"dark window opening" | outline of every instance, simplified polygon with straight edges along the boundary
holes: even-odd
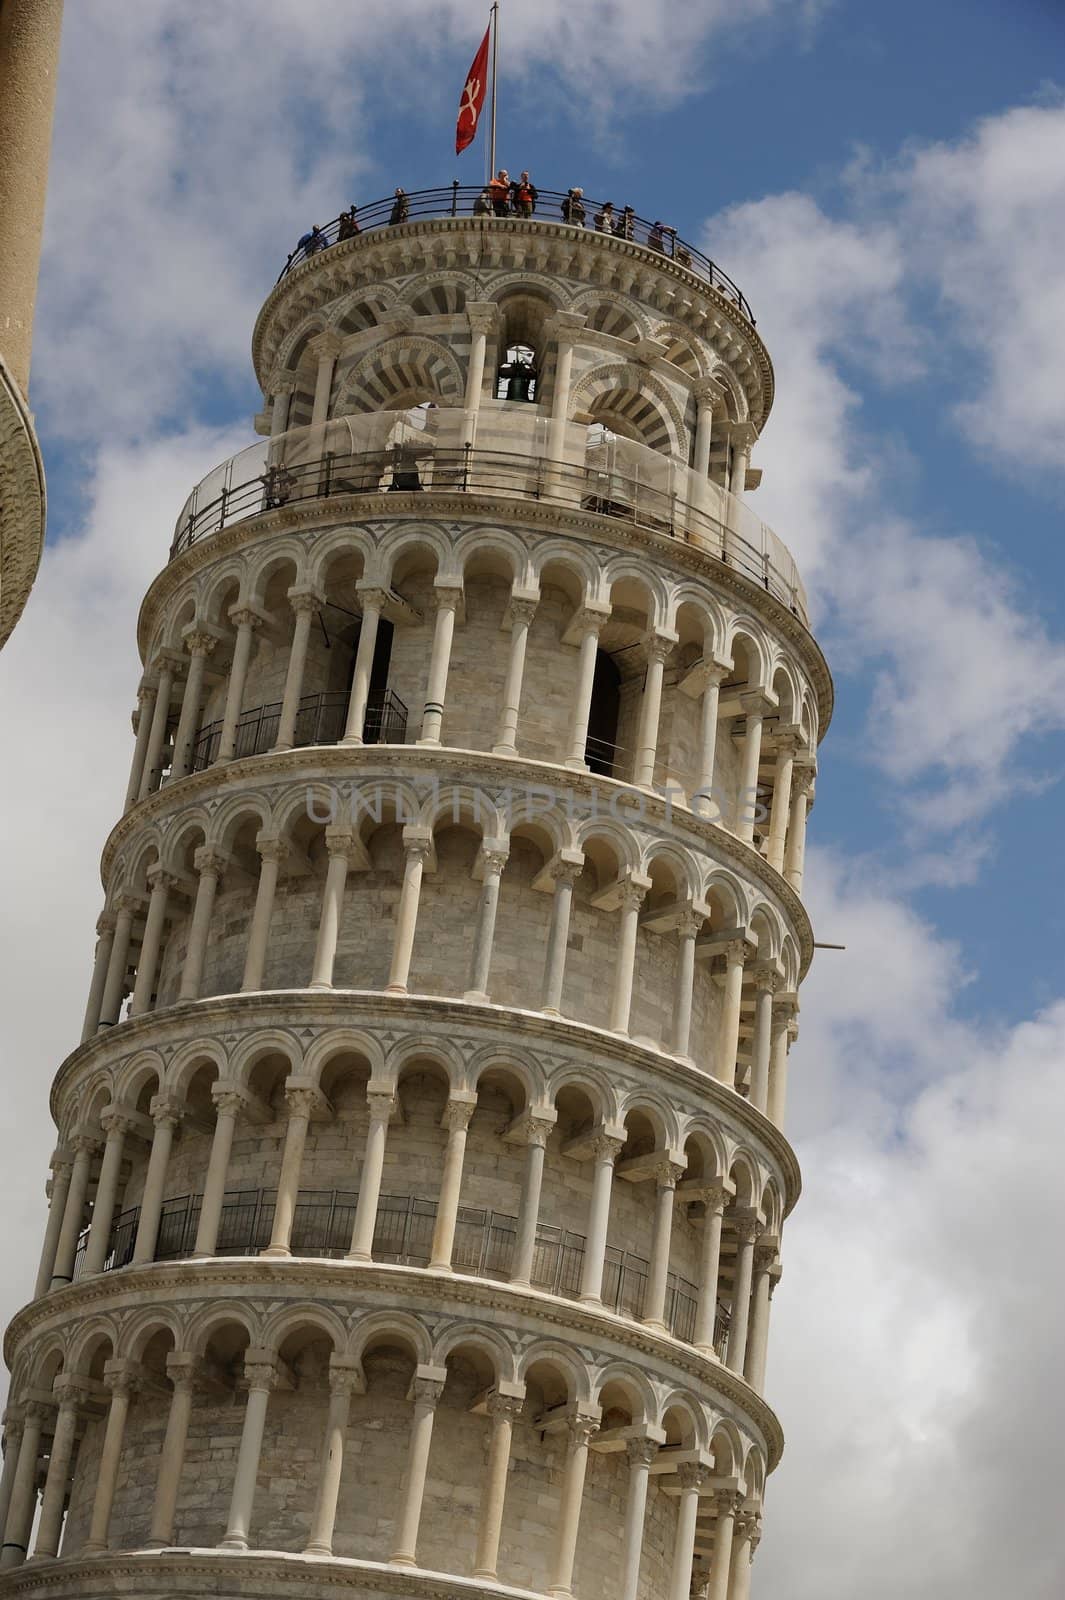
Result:
[[[527,402],[535,401],[537,394],[538,377],[535,352],[529,345],[518,345],[508,346],[505,359],[497,372],[496,399]]]
[[[620,753],[617,743],[617,736],[620,705],[620,673],[611,656],[600,648],[597,652],[590,709],[585,759],[591,771],[604,776],[615,776]]]

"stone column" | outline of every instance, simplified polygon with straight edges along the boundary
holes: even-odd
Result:
[[[199,1358],[190,1353],[174,1351],[167,1356],[166,1365],[172,1386],[166,1429],[159,1460],[148,1545],[161,1548],[172,1543],[178,1492],[185,1459],[186,1443],[196,1380],[200,1367]]]
[[[520,1417],[524,1402],[523,1397],[495,1392],[488,1399],[487,1408],[492,1427],[486,1476],[482,1499],[481,1516],[473,1576],[478,1579],[497,1582],[498,1555],[510,1457],[513,1423]]]
[[[715,1079],[730,1086],[734,1086],[739,1037],[744,966],[748,946],[742,937],[726,942],[722,951],[725,961],[725,972],[714,1073]]]
[[[310,342],[308,347],[318,360],[311,421],[311,425],[322,425],[327,422],[336,360],[343,342],[339,335],[327,330],[317,335]]]
[[[274,373],[269,380],[269,386],[272,397],[272,404],[270,418],[270,436],[273,441],[283,435],[288,429],[291,398],[297,386],[296,379],[280,373]]]
[[[410,1435],[405,1499],[399,1521],[396,1546],[390,1558],[390,1565],[413,1568],[417,1563],[417,1546],[428,1461],[436,1406],[442,1393],[446,1376],[442,1369],[427,1369],[431,1376],[421,1375],[427,1370],[419,1367],[412,1382],[410,1397],[415,1401]]]
[[[111,1393],[111,1398],[100,1459],[96,1471],[96,1489],[88,1536],[82,1548],[82,1555],[99,1554],[107,1549],[111,1515],[129,1409],[136,1384],[137,1373],[132,1363],[125,1361],[108,1361],[105,1366],[104,1381]]]
[[[665,1314],[674,1205],[677,1182],[683,1171],[683,1166],[664,1159],[654,1172],[655,1194],[655,1214],[643,1322],[657,1329],[666,1331]]]
[[[732,1300],[726,1363],[730,1370],[737,1373],[743,1373],[747,1344],[755,1241],[759,1234],[759,1224],[754,1216],[738,1216],[733,1224],[737,1239],[737,1250],[733,1281]]]
[[[743,1372],[746,1381],[759,1393],[763,1393],[768,1344],[771,1295],[778,1259],[775,1241],[764,1239],[755,1247],[750,1323]]]
[[[570,401],[573,349],[576,336],[587,320],[580,314],[560,312],[555,314],[545,326],[545,335],[556,340],[556,357],[550,418],[548,430],[547,455],[550,462],[561,463],[564,459],[564,441]]]
[[[100,1021],[104,993],[115,936],[117,917],[116,913],[105,910],[97,921],[97,942],[94,957],[93,969],[81,1036],[81,1043],[96,1034]]]
[[[753,840],[763,725],[762,696],[744,696],[742,702],[746,711],[746,730],[743,744],[737,802],[735,832],[737,837],[747,842]]]
[[[158,682],[146,752],[137,798],[142,799],[158,788],[161,775],[161,759],[169,713],[170,700],[174,677],[174,665],[169,657],[163,657],[158,670]]]
[[[767,859],[769,864],[779,872],[783,870],[786,834],[791,806],[791,795],[794,764],[797,745],[795,737],[787,734],[780,734],[777,743],[773,790],[770,809],[769,830],[767,845]]]
[[[695,971],[695,942],[708,914],[708,909],[697,910],[693,905],[678,918],[675,927],[678,942],[674,983],[673,1028],[671,1044],[671,1053],[685,1060],[690,1059],[690,1041]]]
[[[17,1466],[23,1426],[21,1410],[17,1414],[9,1408],[4,1417],[3,1452],[3,1468],[0,1477],[0,1540],[2,1537],[8,1514]]]
[[[54,1385],[59,1404],[55,1425],[34,1548],[34,1559],[54,1559],[58,1553],[71,1475],[71,1466],[82,1407],[87,1397],[85,1387],[71,1378],[60,1377]]]
[[[224,852],[201,845],[194,854],[194,866],[198,876],[198,881],[188,941],[178,996],[179,1000],[194,1000],[200,997],[204,964],[211,931],[211,922],[216,894],[220,878],[229,864],[229,858]]]
[[[462,424],[461,445],[472,444],[476,430],[476,421],[482,397],[487,341],[488,335],[494,328],[498,315],[498,308],[494,302],[469,301],[466,306],[471,338],[471,344],[464,400],[464,414]]]
[[[269,1398],[278,1381],[277,1361],[273,1353],[265,1350],[249,1349],[244,1358],[244,1373],[249,1385],[235,1475],[225,1535],[218,1548],[243,1552],[249,1548],[249,1532]]]
[[[141,906],[140,896],[121,894],[115,900],[116,914],[115,931],[101,1005],[98,1033],[118,1023],[124,991],[134,917]]]
[[[440,747],[442,720],[456,615],[464,596],[460,587],[442,585],[434,589],[433,602],[437,611],[420,736],[417,742],[420,746]]]
[[[518,597],[512,594],[508,608],[508,615],[511,631],[509,660],[497,737],[492,752],[496,756],[512,757],[518,755],[516,735],[520,709],[528,636],[537,606],[539,597]]]
[[[710,1472],[707,1466],[694,1462],[679,1463],[677,1471],[680,1492],[669,1593],[669,1600],[688,1600],[694,1556],[700,1489]]]
[[[155,1125],[132,1258],[133,1265],[150,1262],[154,1259],[158,1236],[161,1212],[174,1133],[180,1124],[183,1106],[175,1097],[157,1093],[151,1103],[151,1115]]]
[[[51,1159],[51,1173],[48,1218],[34,1290],[34,1299],[39,1298],[47,1292],[52,1281],[73,1173],[73,1160],[69,1153],[62,1149],[56,1149]]]
[[[441,1122],[448,1134],[429,1265],[431,1271],[450,1272],[454,1238],[460,1194],[468,1127],[476,1106],[476,1096],[471,1100],[451,1098],[445,1107]]]
[[[488,1004],[490,999],[488,985],[502,872],[508,859],[509,850],[481,847],[479,862],[483,875],[479,910],[471,957],[469,986],[463,997],[468,1002]]]
[[[765,1113],[767,1109],[769,1086],[772,1024],[774,996],[783,986],[783,977],[775,962],[760,962],[752,968],[755,991],[750,1100],[757,1110]]]
[[[130,1016],[137,1016],[148,1010],[155,990],[161,944],[170,890],[177,885],[177,877],[157,864],[149,869],[147,876],[151,891],[130,1009]]]
[[[216,1083],[211,1092],[216,1108],[216,1122],[209,1159],[193,1255],[199,1258],[214,1256],[216,1248],[231,1150],[237,1116],[246,1099],[245,1091],[234,1086],[220,1086]]]
[[[314,591],[300,591],[290,590],[288,596],[295,618],[276,741],[273,747],[277,752],[293,748],[297,714],[302,693],[306,658],[311,627],[322,603],[322,597]]]
[[[717,1490],[713,1497],[717,1512],[715,1524],[713,1553],[711,1560],[709,1581],[706,1593],[708,1600],[727,1600],[727,1593],[731,1561],[734,1525],[737,1509],[737,1496],[733,1490]]]
[[[187,775],[192,769],[195,742],[202,705],[204,683],[207,661],[217,642],[215,634],[195,631],[185,636],[185,645],[189,652],[188,674],[182,699],[171,770],[171,781],[175,781]]]
[[[578,630],[580,639],[569,749],[564,765],[573,770],[587,770],[586,753],[588,730],[599,635],[609,616],[609,608],[584,606],[574,619],[569,631]]]
[[[572,903],[573,885],[584,869],[584,857],[570,858],[563,852],[549,864],[547,870],[554,882],[551,919],[546,952],[543,985],[542,1010],[548,1015],[560,1017]]]
[[[135,745],[123,810],[128,811],[138,800],[145,769],[148,743],[154,718],[155,703],[157,698],[157,686],[142,684],[137,693],[138,706]]]
[[[693,385],[692,391],[696,404],[696,426],[692,470],[695,486],[693,504],[701,510],[705,505],[705,486],[708,478],[712,443],[713,415],[714,403],[720,401],[722,394],[720,386],[712,379],[702,379]]]
[[[760,1537],[760,1517],[744,1509],[737,1517],[734,1526],[727,1600],[747,1600],[750,1590],[753,1554]]]
[[[744,495],[746,488],[746,476],[749,465],[752,447],[757,435],[753,424],[746,422],[732,424],[730,431],[730,442],[732,454],[729,485],[731,494],[738,500]]]
[[[337,946],[343,918],[344,894],[354,846],[354,836],[351,828],[330,826],[325,833],[328,855],[328,863],[313,966],[309,988],[314,989],[328,989],[332,987]]]
[[[714,1352],[714,1336],[716,1327],[723,1215],[729,1196],[722,1184],[714,1184],[707,1187],[703,1194],[705,1209],[701,1244],[699,1292],[694,1337],[695,1348],[703,1355]]]
[[[230,611],[230,618],[236,625],[236,636],[230,670],[226,701],[215,764],[223,764],[234,759],[238,724],[242,709],[245,683],[250,660],[254,633],[261,627],[263,618],[252,609],[239,607]]]
[[[385,994],[407,994],[410,968],[417,922],[421,883],[426,862],[432,858],[433,850],[432,837],[405,828],[403,838],[405,853],[404,875],[397,912],[389,980],[384,990]]]
[[[106,1138],[82,1272],[83,1279],[102,1273],[110,1241],[110,1234],[118,1192],[125,1139],[136,1125],[131,1114],[113,1106],[105,1109],[100,1119]]]
[[[649,884],[630,879],[621,885],[619,905],[619,923],[613,994],[609,1027],[612,1032],[628,1034],[634,980],[639,914]]]
[[[653,783],[659,731],[664,665],[676,643],[676,639],[652,633],[645,640],[648,660],[642,697],[633,781],[639,787],[650,787]]]
[[[331,1556],[338,1501],[344,1462],[344,1453],[352,1393],[361,1387],[361,1377],[356,1368],[330,1364],[330,1398],[315,1503],[311,1523],[310,1535],[304,1554]]]
[[[567,1419],[568,1449],[559,1505],[557,1545],[547,1594],[560,1600],[567,1600],[572,1594],[572,1582],[582,1504],[589,1443],[599,1425],[596,1419],[575,1414]]]
[[[615,1161],[623,1146],[623,1139],[600,1133],[595,1136],[591,1143],[594,1164],[580,1296],[581,1303],[601,1306],[602,1284],[609,1223],[609,1217]]]
[[[51,1407],[39,1402],[30,1402],[24,1407],[21,1437],[0,1553],[0,1570],[21,1565],[26,1557],[37,1499],[37,1485],[41,1435],[45,1422],[51,1419]]]
[[[242,992],[252,992],[262,988],[264,971],[274,902],[281,864],[289,857],[291,847],[286,839],[258,835],[256,845],[261,862],[259,879],[242,982]]]
[[[353,678],[349,698],[345,731],[343,742],[347,744],[362,744],[369,694],[372,667],[381,613],[389,599],[387,591],[372,588],[358,590],[362,614]]]
[[[71,1179],[63,1214],[50,1288],[60,1288],[72,1281],[78,1242],[83,1225],[86,1201],[93,1159],[99,1147],[99,1141],[87,1134],[76,1134],[70,1142],[74,1155]]]
[[[288,1112],[285,1140],[278,1183],[270,1244],[263,1253],[265,1257],[286,1257],[291,1254],[290,1243],[305,1144],[311,1116],[319,1101],[319,1094],[312,1088],[292,1087],[286,1089]]]
[[[798,1027],[795,1018],[795,1002],[789,996],[784,1002],[774,1007],[770,1062],[769,1089],[767,1112],[770,1119],[778,1128],[783,1129],[785,1118],[788,1064],[790,1044],[797,1035]]]
[[[797,895],[801,894],[804,868],[805,845],[808,810],[813,801],[814,771],[808,767],[798,773],[793,784],[791,811],[784,864],[784,876]]]
[[[709,664],[704,669],[703,676],[704,686],[701,702],[697,792],[693,809],[703,817],[713,817],[715,804],[714,795],[715,764],[719,717],[720,688],[730,669],[717,664]]]
[[[378,1209],[389,1121],[394,1113],[396,1103],[393,1094],[368,1091],[369,1120],[352,1237],[348,1260],[372,1262],[372,1247]]]
[[[653,1439],[636,1437],[626,1441],[626,1454],[629,1466],[621,1567],[622,1577],[620,1600],[637,1600],[644,1535],[649,1470],[658,1453],[659,1445]]]
[[[517,1233],[510,1282],[517,1287],[530,1287],[534,1265],[546,1147],[553,1123],[530,1116],[525,1123],[526,1161],[519,1210]]]

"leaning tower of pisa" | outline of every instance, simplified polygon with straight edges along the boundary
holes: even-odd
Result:
[[[1,1595],[249,1597],[575,1595],[584,1600],[745,1600],[782,1433],[764,1385],[771,1302],[800,1174],[783,1130],[788,1054],[813,936],[799,897],[817,743],[831,710],[831,685],[790,555],[744,498],[760,478],[749,457],[772,404],[772,369],[744,295],[714,264],[671,234],[635,221],[618,234],[567,224],[547,193],[533,216],[481,217],[454,187],[368,208],[287,265],[257,319],[252,352],[264,395],[257,442],[197,486],[139,616],[140,679],[126,804],[102,850],[104,898],[82,1040],[60,1066],[50,1095],[57,1136],[36,1291],[8,1328]]]

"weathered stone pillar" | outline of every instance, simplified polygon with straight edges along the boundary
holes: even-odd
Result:
[[[690,1059],[690,1043],[695,971],[695,942],[709,913],[707,906],[700,908],[694,905],[679,916],[676,922],[677,950],[674,985],[673,1022],[671,1049],[673,1054],[684,1059]]]
[[[417,1565],[417,1547],[426,1475],[436,1406],[442,1393],[446,1377],[446,1369],[418,1366],[411,1386],[410,1397],[414,1402],[409,1445],[406,1492],[402,1511],[399,1519],[397,1543],[389,1562],[394,1566],[411,1567]]]
[[[462,1177],[468,1127],[476,1106],[476,1094],[468,1099],[453,1097],[448,1100],[441,1121],[448,1134],[429,1265],[431,1271],[450,1272]]]
[[[655,1185],[655,1213],[646,1294],[642,1322],[666,1332],[665,1316],[673,1217],[676,1186],[684,1168],[666,1158],[654,1171],[653,1178]]]
[[[754,1216],[739,1216],[734,1223],[737,1242],[726,1364],[735,1373],[743,1373],[747,1345],[755,1242],[761,1227]]]
[[[142,684],[137,692],[138,707],[135,742],[123,811],[127,811],[138,801],[145,769],[148,744],[154,719],[154,713],[158,690],[157,685]]]
[[[694,1556],[700,1490],[710,1472],[707,1466],[694,1462],[683,1462],[676,1468],[680,1491],[669,1592],[669,1600],[688,1600]]]
[[[82,1408],[88,1396],[84,1384],[63,1375],[55,1381],[54,1389],[58,1402],[58,1407],[38,1522],[33,1559],[54,1559],[58,1554],[64,1515],[70,1483],[73,1454]]]
[[[795,735],[783,733],[778,736],[766,855],[769,864],[779,872],[783,870],[786,835],[791,807],[791,794],[797,739]]]
[[[748,949],[745,939],[737,938],[726,943],[722,950],[725,962],[725,974],[714,1068],[714,1075],[717,1080],[734,1087],[738,1051],[744,965]]]
[[[248,947],[242,981],[242,992],[252,992],[262,988],[271,921],[280,868],[289,855],[291,847],[285,839],[259,835],[255,843],[261,862],[259,880],[249,936]]]
[[[200,1359],[191,1353],[174,1351],[166,1359],[167,1374],[173,1384],[165,1434],[160,1455],[148,1544],[160,1548],[170,1545],[173,1538],[178,1491],[184,1465],[187,1436],[196,1380],[200,1367]]]
[[[774,997],[783,986],[783,975],[775,962],[759,962],[752,969],[755,991],[750,1100],[756,1109],[764,1113],[767,1109],[769,1088],[772,1022]]]
[[[111,950],[101,1006],[100,1018],[97,1033],[118,1023],[124,991],[134,918],[142,903],[139,896],[126,893],[116,897],[115,905],[116,915],[114,939]]]
[[[658,1453],[659,1443],[645,1436],[626,1440],[626,1454],[629,1466],[621,1567],[622,1581],[620,1600],[637,1600],[645,1524],[649,1471]]]
[[[513,1424],[520,1416],[524,1402],[523,1396],[497,1392],[490,1396],[487,1403],[488,1415],[491,1421],[491,1435],[473,1577],[482,1580],[497,1581],[498,1556],[511,1447]]]
[[[753,839],[757,801],[758,778],[763,727],[763,698],[759,693],[741,698],[746,714],[746,729],[743,743],[737,801],[735,831],[737,837],[747,842]]]
[[[806,831],[809,808],[813,801],[814,783],[814,771],[810,768],[804,768],[797,774],[793,783],[792,801],[784,865],[784,877],[797,894],[801,894],[803,879]]]
[[[767,1114],[777,1128],[783,1129],[785,1118],[789,1049],[798,1032],[796,1017],[797,1006],[793,996],[786,996],[774,1009]]]
[[[737,1517],[734,1526],[727,1600],[749,1600],[753,1555],[760,1539],[760,1516],[744,1508]]]
[[[712,443],[714,404],[720,403],[723,391],[718,383],[711,379],[702,379],[693,385],[692,391],[696,404],[696,427],[692,463],[693,485],[692,506],[696,509],[704,509]]]
[[[557,345],[551,409],[548,430],[547,456],[552,463],[561,463],[564,459],[565,430],[569,411],[574,343],[577,335],[586,322],[586,317],[581,314],[558,312],[545,325],[544,332],[549,339],[553,337]]]
[[[343,344],[342,338],[334,332],[327,330],[312,338],[308,347],[318,360],[311,418],[311,425],[324,425],[328,421],[331,393],[337,357]]]
[[[311,627],[323,601],[322,596],[311,590],[298,591],[290,590],[288,596],[295,618],[293,635],[290,651],[276,741],[273,748],[279,752],[293,747],[297,714],[302,693],[306,659]]]
[[[727,1594],[731,1562],[734,1524],[738,1505],[737,1496],[734,1490],[720,1489],[713,1494],[716,1511],[713,1552],[711,1560],[709,1581],[706,1593],[708,1600],[727,1600]]]
[[[174,753],[171,771],[171,782],[188,775],[192,768],[195,744],[202,704],[207,661],[217,642],[214,633],[193,631],[185,636],[184,642],[190,656],[188,671],[174,744]]]
[[[716,1324],[723,1216],[729,1195],[722,1184],[712,1184],[706,1187],[702,1197],[705,1205],[700,1258],[700,1277],[695,1329],[693,1342],[697,1350],[704,1355],[714,1352],[714,1337]]]
[[[508,667],[496,740],[492,753],[497,756],[517,756],[517,735],[528,636],[539,600],[539,595],[520,596],[512,592],[505,621],[509,621],[511,634]]]
[[[82,1548],[82,1554],[99,1554],[107,1549],[111,1515],[129,1409],[139,1374],[132,1362],[112,1359],[105,1364],[104,1382],[112,1393],[101,1454],[96,1473],[96,1489],[88,1537]]]
[[[249,1386],[226,1531],[219,1548],[226,1550],[243,1551],[248,1549],[251,1518],[270,1393],[276,1387],[279,1377],[276,1357],[273,1352],[249,1348],[244,1357],[244,1374]]]
[[[81,1043],[93,1036],[98,1029],[102,1012],[102,1004],[115,937],[117,917],[116,913],[104,910],[97,922],[97,941],[94,957],[93,969],[81,1036]]]
[[[246,1091],[235,1086],[214,1084],[211,1094],[216,1107],[216,1121],[205,1181],[194,1251],[196,1257],[209,1257],[215,1254],[236,1119],[246,1100]]]
[[[59,1288],[72,1281],[78,1242],[83,1225],[92,1161],[99,1147],[99,1141],[89,1134],[81,1133],[74,1136],[70,1143],[74,1154],[70,1184],[65,1204],[50,1287]]]
[[[242,709],[245,683],[250,660],[254,633],[261,627],[263,619],[259,613],[247,607],[237,607],[230,611],[230,618],[236,625],[236,636],[230,670],[226,701],[215,764],[227,763],[234,758],[238,725]]]
[[[0,1474],[0,1541],[3,1535],[11,1502],[12,1490],[17,1468],[23,1425],[22,1412],[9,1407],[4,1416],[3,1451],[3,1468]]]
[[[615,1161],[624,1145],[621,1138],[600,1132],[591,1141],[593,1168],[592,1194],[590,1199],[580,1297],[582,1304],[601,1305],[602,1287]]]
[[[519,1210],[517,1233],[510,1282],[517,1287],[530,1287],[534,1265],[546,1146],[554,1122],[530,1116],[523,1121],[522,1132],[526,1146],[526,1161]]]
[[[433,598],[436,610],[436,619],[420,736],[417,742],[420,746],[440,747],[441,733],[447,680],[457,611],[464,600],[461,587],[440,586],[434,589]]]
[[[106,1138],[83,1267],[83,1277],[87,1278],[101,1273],[107,1255],[120,1178],[125,1139],[136,1125],[131,1113],[114,1106],[104,1109],[100,1119]]]
[[[619,924],[612,1004],[609,1025],[612,1032],[628,1034],[635,969],[639,913],[651,881],[632,877],[621,884],[619,892]]]
[[[482,874],[482,889],[477,923],[471,956],[469,987],[463,996],[466,1001],[487,1004],[491,1000],[488,987],[502,872],[509,857],[509,848],[491,848],[486,840],[479,853],[478,866]]]
[[[338,1501],[343,1469],[345,1445],[352,1393],[363,1388],[361,1375],[357,1368],[330,1361],[330,1396],[315,1504],[312,1516],[309,1542],[305,1547],[305,1554],[331,1556]]]
[[[372,1247],[378,1209],[389,1121],[394,1113],[396,1102],[393,1094],[368,1090],[369,1120],[352,1237],[348,1259],[366,1262],[372,1261]]]
[[[211,920],[219,881],[231,859],[224,852],[201,845],[194,854],[194,866],[198,876],[197,888],[178,998],[182,1000],[199,999],[201,990],[204,964],[211,931]]]
[[[547,1595],[563,1600],[572,1595],[572,1582],[587,1464],[589,1441],[599,1427],[598,1419],[574,1414],[567,1421],[568,1449],[559,1505],[557,1546]]]
[[[309,987],[313,989],[330,989],[333,984],[335,958],[343,917],[344,897],[348,874],[356,844],[352,828],[329,826],[324,833],[329,857],[313,965]]]
[[[151,892],[138,961],[136,976],[130,1008],[130,1016],[136,1016],[148,1011],[155,989],[162,938],[170,890],[177,885],[177,877],[157,864],[149,869],[147,876]]]
[[[263,1253],[265,1257],[286,1257],[291,1254],[290,1245],[305,1144],[311,1116],[320,1101],[320,1094],[314,1087],[287,1087],[285,1092],[288,1109],[286,1134],[277,1189],[270,1244]]]
[[[587,770],[586,749],[599,635],[610,614],[610,608],[602,606],[585,606],[578,613],[567,632],[577,632],[580,639],[568,754],[565,761],[566,767],[575,770]]]
[[[421,885],[425,864],[433,858],[433,842],[431,837],[420,830],[405,827],[403,834],[405,857],[404,875],[396,917],[393,949],[389,979],[384,992],[388,994],[406,994],[410,972],[410,966],[416,929]]]
[[[51,1159],[51,1173],[48,1218],[34,1289],[34,1299],[39,1298],[47,1292],[52,1281],[73,1173],[73,1159],[67,1151],[57,1148]]]
[[[358,591],[362,614],[354,671],[348,704],[346,724],[343,742],[347,744],[362,744],[367,710],[373,661],[380,618],[389,597],[385,590],[359,586]]]
[[[703,692],[701,698],[697,793],[694,799],[693,809],[700,815],[713,819],[715,810],[714,787],[716,754],[719,720],[720,688],[730,669],[718,663],[709,663],[703,669]]]
[[[746,1381],[759,1393],[763,1393],[767,1355],[771,1298],[775,1274],[779,1277],[778,1253],[775,1240],[764,1238],[755,1247],[750,1323],[743,1372]]]
[[[654,633],[647,636],[644,641],[648,658],[641,706],[633,780],[638,787],[650,787],[653,783],[659,731],[664,665],[677,643],[675,638]]]
[[[180,1124],[183,1106],[175,1097],[157,1093],[151,1103],[151,1116],[155,1124],[132,1259],[134,1265],[152,1261],[155,1255],[169,1162],[174,1133]]]
[[[30,1402],[23,1407],[22,1428],[0,1555],[0,1569],[21,1565],[26,1557],[37,1499],[38,1465],[42,1430],[51,1413],[51,1408],[41,1402]]]
[[[163,656],[158,669],[158,680],[151,724],[137,798],[142,799],[158,788],[161,776],[161,760],[169,713],[170,701],[175,673],[175,665],[170,656]]]
[[[573,886],[584,867],[584,855],[563,849],[548,865],[546,870],[554,882],[552,909],[545,961],[542,1008],[545,1013],[552,1016],[561,1016],[561,1008],[572,903]]]
[[[476,421],[482,397],[488,335],[493,331],[499,314],[498,307],[494,302],[468,301],[465,307],[470,330],[471,344],[464,399],[464,412],[461,434],[461,445],[472,444],[476,430]]]

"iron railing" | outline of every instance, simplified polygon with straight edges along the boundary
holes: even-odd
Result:
[[[293,743],[297,747],[339,744],[344,734],[349,696],[346,692],[318,692],[301,697],[297,713]],[[369,698],[362,736],[366,743],[402,744],[406,738],[407,708],[394,692],[390,690]],[[241,758],[265,753],[273,748],[277,739],[282,702],[274,702],[242,713],[237,723],[235,757]],[[217,758],[223,724],[221,719],[201,727],[193,744],[191,771],[198,772],[212,766]]]
[[[289,1246],[294,1255],[341,1259],[349,1252],[358,1200],[358,1191],[298,1191]],[[511,1274],[519,1219],[486,1208],[459,1206],[452,1256],[455,1271],[504,1280]],[[429,1264],[437,1201],[416,1196],[381,1195],[379,1199],[372,1250],[375,1262],[421,1267]],[[277,1194],[272,1190],[231,1190],[224,1194],[215,1255],[256,1255],[269,1246]],[[538,1227],[531,1279],[533,1286],[565,1298],[579,1297],[586,1238],[568,1230],[542,1224]],[[616,1247],[607,1247],[601,1299],[607,1308],[638,1319],[643,1314],[649,1271],[648,1260]],[[177,1260],[193,1252],[203,1196],[189,1193],[163,1202],[154,1260]],[[690,1343],[694,1336],[698,1286],[673,1272],[668,1276],[665,1323],[676,1338]],[[115,1216],[103,1271],[118,1271],[131,1262],[141,1208],[132,1207]],[[79,1241],[72,1280],[80,1278],[88,1233],[86,1229]],[[719,1306],[717,1335],[724,1335],[728,1317]]]
[[[459,449],[433,448],[414,460],[399,444],[392,449],[346,453],[329,451],[319,458],[293,465],[269,466],[258,476],[232,487],[225,487],[205,505],[190,504],[169,552],[171,561],[200,540],[234,523],[280,507],[335,495],[373,494],[398,490],[448,494],[465,493],[508,496],[556,504],[617,518],[664,536],[695,544],[708,555],[737,570],[778,599],[805,622],[806,614],[796,574],[782,571],[770,556],[716,517],[688,503],[684,495],[649,486],[621,470],[547,461],[541,456],[488,450],[469,445]]]
[[[732,301],[754,328],[756,322],[748,302],[734,281],[704,253],[677,237],[675,230],[618,209],[612,226],[597,228],[595,218],[603,213],[603,203],[582,197],[583,219],[568,206],[568,193],[541,189],[538,194],[535,211],[528,216],[511,209],[503,215],[482,215],[485,226],[496,226],[508,216],[516,221],[549,222],[608,234],[645,247],[696,274]],[[356,220],[360,234],[424,219],[469,217],[474,214],[484,187],[453,182],[450,186],[426,189],[367,203],[357,209]],[[322,243],[309,249],[299,244],[289,256],[277,280],[281,281],[295,266],[352,235],[344,231],[348,225],[343,214],[317,230]]]

